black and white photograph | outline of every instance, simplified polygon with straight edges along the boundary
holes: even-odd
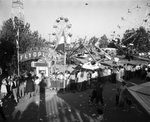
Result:
[[[0,122],[150,122],[150,0],[0,0]]]

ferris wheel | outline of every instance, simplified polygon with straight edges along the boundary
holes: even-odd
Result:
[[[53,27],[53,31],[52,35],[54,36],[54,39],[56,42],[57,43],[64,32],[66,39],[67,37],[67,39],[72,37],[71,30],[72,25],[69,20],[69,19],[62,16],[62,17],[57,18],[54,23]]]
[[[134,7],[130,9],[128,9],[126,13],[120,18],[120,21],[118,25],[117,26],[115,31],[113,31],[113,36],[116,38],[120,38],[120,40],[123,36],[123,34],[127,31],[125,30],[130,30],[129,33],[134,30],[135,31],[139,29],[139,28],[143,28],[147,31],[145,32],[149,32],[150,34],[150,4],[148,3],[144,5],[137,5]]]

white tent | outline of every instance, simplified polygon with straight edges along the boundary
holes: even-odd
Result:
[[[93,65],[92,66],[91,62],[86,62],[88,63],[85,63],[81,66],[85,69],[89,69],[92,70],[99,69],[101,65],[101,64],[97,62]]]

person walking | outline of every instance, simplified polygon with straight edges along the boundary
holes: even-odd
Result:
[[[39,88],[40,90],[39,84],[41,80],[42,79],[37,76],[35,80],[35,95],[38,95],[39,93]]]
[[[17,94],[18,89],[16,88],[18,87],[17,82],[17,77],[15,77],[11,83],[11,87],[13,94],[15,102],[18,103]]]
[[[120,89],[119,100],[119,106],[122,107],[124,106],[124,100],[125,102],[124,97],[124,92],[126,88],[127,90],[127,87],[125,81],[123,81],[119,89]]]
[[[82,89],[83,76],[83,74],[84,76],[83,71],[79,71],[81,72],[78,72],[77,77],[77,87],[79,93]]]
[[[100,101],[102,106],[104,107],[105,106],[103,100],[102,91],[103,93],[103,86],[104,88],[103,83],[99,82],[96,84],[96,104],[98,105],[99,100]]]
[[[7,85],[6,79],[5,77],[2,81],[1,89],[1,93],[3,98],[7,95],[7,89],[6,85]]]
[[[11,84],[12,80],[11,76],[8,76],[7,79],[7,83],[6,88],[7,86],[8,97],[11,97],[9,96],[13,93],[10,93],[13,91],[9,88],[11,88]]]
[[[28,77],[26,79],[26,91],[24,91],[28,94],[29,98],[33,96],[33,92],[35,91],[34,85],[34,81],[31,75],[31,73],[28,73],[27,75]]]
[[[76,91],[76,85],[75,76],[75,72],[72,72],[70,75],[70,86],[73,93],[77,92]]]
[[[44,73],[41,73],[41,80],[39,84],[40,88],[40,97],[42,94],[42,97],[44,92],[45,94],[45,89],[47,82],[47,80]]]
[[[25,80],[22,75],[19,80],[19,96],[20,98],[24,97],[25,85],[24,84]]]

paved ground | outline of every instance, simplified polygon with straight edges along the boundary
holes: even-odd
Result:
[[[4,104],[4,109],[8,122],[39,122],[37,121],[44,122],[97,122],[93,120],[97,117],[96,110],[97,109],[93,107],[95,106],[90,106],[88,105],[89,95],[91,92],[90,88],[89,90],[82,92],[78,92],[74,93],[70,92],[66,92],[65,94],[61,93],[61,92],[57,94],[55,91],[46,90],[44,95],[44,92],[42,93],[38,96],[30,98],[25,97],[27,98],[20,99],[18,105],[15,105],[13,100],[12,99],[8,99]],[[120,84],[121,83],[111,84],[113,83],[108,83],[105,88],[104,93],[104,102],[106,103],[106,107],[105,108],[99,107],[103,109],[105,118],[105,122],[148,122],[144,114],[140,113],[135,107],[132,107],[130,112],[128,114],[127,109],[127,108],[126,104],[123,108],[117,107],[115,105],[115,88],[119,86]],[[145,81],[140,81],[136,79],[137,80],[132,80],[138,84],[143,82]],[[2,120],[0,116],[0,121]]]

